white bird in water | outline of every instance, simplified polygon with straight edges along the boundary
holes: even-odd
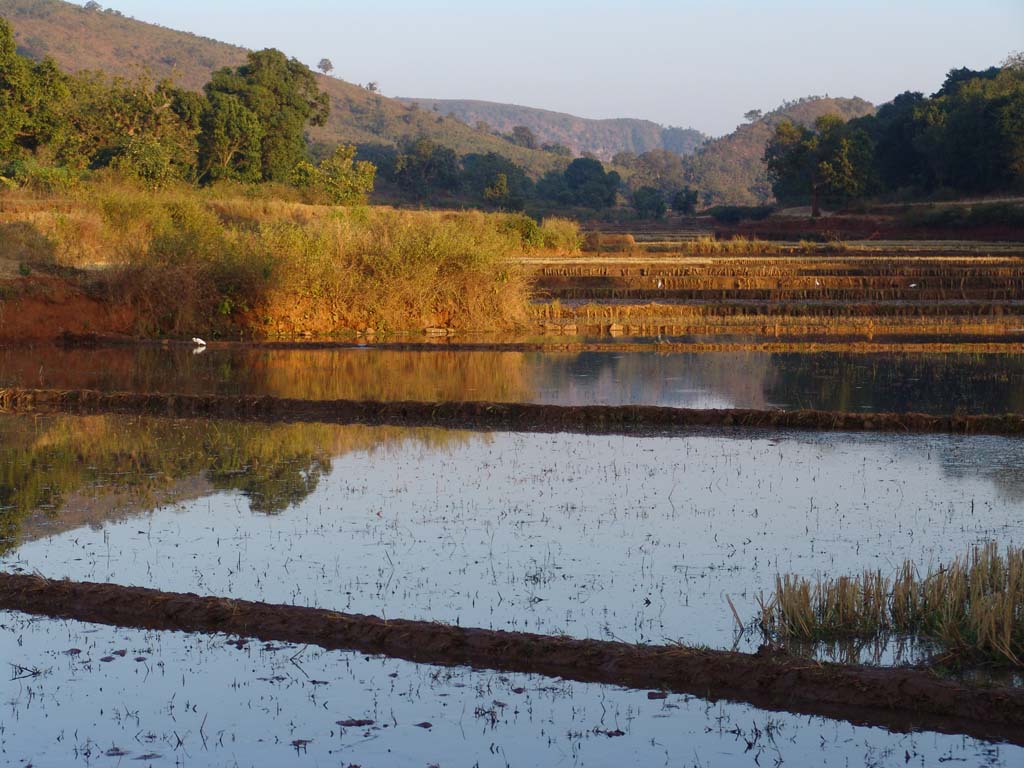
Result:
[[[198,337],[193,337],[191,341],[195,345],[199,347],[206,347],[207,343],[202,339]]]
[[[916,283],[912,283],[908,286],[911,288],[917,288],[918,286],[918,284]]]

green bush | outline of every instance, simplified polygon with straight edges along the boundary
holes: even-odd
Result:
[[[501,225],[502,230],[516,235],[526,250],[538,250],[545,247],[545,236],[537,222],[530,216],[523,214],[507,215]]]
[[[0,174],[15,185],[36,192],[50,194],[68,192],[78,185],[81,176],[75,171],[66,167],[57,167],[41,164],[30,158],[19,158],[8,164]]]
[[[540,228],[543,240],[543,247],[548,250],[574,254],[580,250],[583,240],[578,224],[575,220],[557,217],[545,217],[542,222]]]

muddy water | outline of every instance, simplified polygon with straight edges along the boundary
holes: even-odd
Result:
[[[525,401],[564,404],[638,404],[704,408],[811,408],[824,410],[947,413],[991,413],[1024,412],[1024,356],[1004,354],[815,354],[721,353],[669,354],[609,351],[576,353],[431,351],[392,351],[377,349],[207,351],[201,354],[160,348],[80,350],[41,347],[32,349],[0,349],[0,387],[13,386],[218,394],[259,394],[310,399],[457,400]]]
[[[3,421],[5,568],[83,579],[485,627],[659,643],[670,641],[753,650],[759,638],[749,633],[737,638],[727,594],[744,617],[754,618],[758,592],[770,590],[777,572],[843,574],[873,568],[891,571],[907,557],[925,569],[985,540],[1021,543],[1024,535],[1024,457],[1019,440],[989,437],[771,434],[700,434],[676,438],[497,434],[311,425],[266,425],[109,417],[7,417]],[[882,649],[877,660],[892,661],[893,649]]]
[[[333,765],[406,766],[443,765],[516,766],[557,765],[577,766],[936,765],[945,761],[989,766],[1020,765],[1024,749],[929,733],[899,734],[823,719],[763,711],[752,707],[675,695],[649,699],[648,693],[530,676],[421,665],[348,653],[255,642],[238,646],[222,636],[205,637],[118,629],[0,612],[0,656],[11,666],[1,682],[3,757],[12,764],[59,765]]]

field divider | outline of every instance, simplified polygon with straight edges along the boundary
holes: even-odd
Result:
[[[978,686],[942,678],[927,669],[874,667],[816,662],[766,650],[753,654],[671,645],[659,646],[461,627],[426,621],[391,620],[314,608],[161,591],[145,588],[50,579],[37,575],[2,573],[0,577],[0,608],[33,614],[138,629],[212,633],[384,655],[416,662],[538,674],[571,680],[653,690],[655,699],[669,692],[748,703],[761,708],[828,717],[900,731],[926,729],[1024,745],[1024,689],[1018,687]]]
[[[0,388],[0,412],[24,413],[137,414],[179,418],[224,418],[274,422],[278,421],[376,425],[542,433],[561,432],[588,434],[667,434],[700,428],[774,429],[821,431],[1024,435],[1024,414],[986,415],[934,415],[915,413],[856,413],[813,410],[693,409],[640,405],[591,405],[581,406],[477,401],[459,402],[344,400],[310,400],[274,397],[117,392],[75,390]]]
[[[805,335],[775,334],[768,340],[751,341],[747,338],[724,338],[716,341],[694,340],[626,341],[610,336],[603,340],[579,340],[555,323],[550,326],[559,331],[536,341],[455,340],[451,337],[433,340],[363,341],[335,340],[282,340],[210,341],[206,349],[218,352],[237,350],[276,351],[339,351],[359,350],[417,352],[538,352],[561,353],[598,352],[640,352],[664,354],[714,352],[830,352],[885,353],[902,352],[1024,354],[1024,332],[1014,334],[965,334],[957,332],[955,339],[923,336],[911,337],[875,332],[871,341],[855,334],[848,337],[809,337]],[[136,348],[196,349],[192,342],[110,336],[65,334],[58,341],[66,349]],[[646,337],[666,332],[656,325],[643,327]],[[607,330],[608,322],[594,324],[603,332]]]

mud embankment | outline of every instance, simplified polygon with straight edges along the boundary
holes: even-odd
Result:
[[[102,392],[94,390],[7,389],[0,389],[0,412],[30,412],[139,414],[180,418],[219,418],[443,428],[490,431],[595,433],[600,434],[667,434],[699,428],[730,428],[1014,435],[1024,434],[1024,414],[986,415],[934,415],[910,413],[852,413],[809,410],[691,409],[654,406],[566,406],[530,403],[337,400],[309,400],[271,397]]]
[[[77,334],[97,333],[104,334],[127,334],[135,325],[135,312],[125,304],[112,303],[105,297],[61,278],[41,276],[0,282],[0,343],[20,343],[55,339],[66,333]]]
[[[1024,688],[976,687],[941,678],[924,669],[864,667],[815,662],[772,653],[747,654],[673,646],[653,646],[458,627],[430,622],[390,620],[318,609],[164,592],[136,587],[51,580],[32,575],[0,574],[0,608],[54,617],[135,628],[224,634],[386,655],[422,663],[453,664],[641,688],[690,694],[711,700],[724,699],[745,702],[764,708],[825,716],[897,730],[928,729],[1024,744]]]

